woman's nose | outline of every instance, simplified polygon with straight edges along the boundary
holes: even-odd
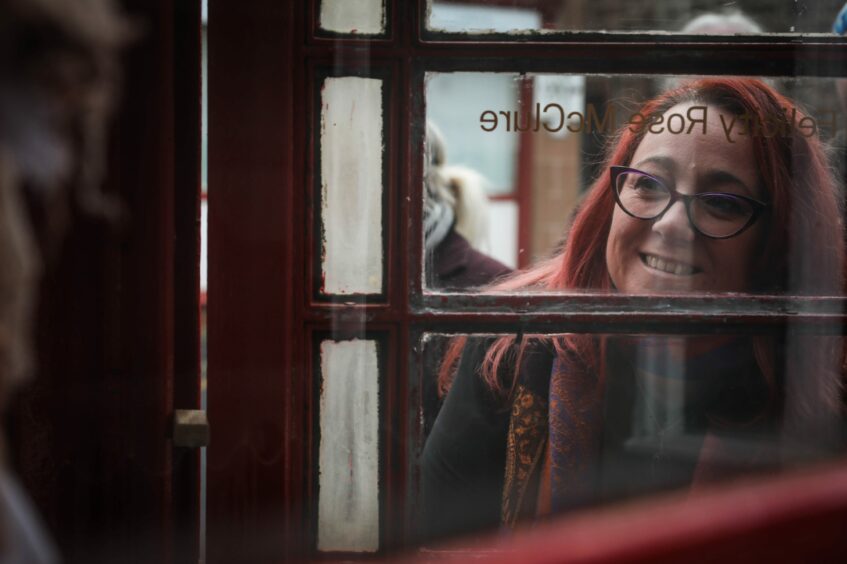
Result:
[[[660,234],[665,239],[687,242],[694,241],[695,233],[690,223],[685,205],[682,200],[678,200],[667,209],[662,216],[655,220],[653,224],[653,230]]]

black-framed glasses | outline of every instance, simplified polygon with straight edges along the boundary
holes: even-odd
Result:
[[[625,213],[637,219],[652,220],[659,218],[678,200],[682,200],[690,223],[694,231],[706,237],[717,239],[727,239],[738,235],[750,227],[768,206],[767,204],[745,196],[721,192],[705,192],[692,195],[681,194],[668,186],[659,178],[637,169],[620,166],[611,166],[610,170],[612,190],[617,203]]]

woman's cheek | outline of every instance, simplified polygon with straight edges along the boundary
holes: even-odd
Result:
[[[616,207],[614,212],[606,245],[606,265],[612,282],[618,290],[625,291],[627,284],[627,276],[634,274],[628,271],[632,265],[628,264],[636,254],[634,245],[636,244],[637,232],[633,227],[638,227],[638,224],[633,224],[633,220],[624,214]]]

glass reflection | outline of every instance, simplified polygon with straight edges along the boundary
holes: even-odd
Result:
[[[428,132],[425,189],[426,285],[432,290],[486,289],[495,291],[586,290],[649,294],[670,292],[842,294],[844,252],[840,206],[844,156],[844,109],[834,80],[819,79],[762,80],[746,78],[555,76],[499,75],[501,87],[514,93],[515,106],[486,105],[486,97],[479,93],[469,105],[459,97],[440,96],[439,89],[427,87]],[[615,166],[638,170],[642,181],[629,187],[628,196],[646,202],[648,177],[674,197],[649,217],[625,209],[611,183]],[[470,152],[451,148],[471,146],[484,155],[478,136],[496,145],[496,139],[507,139],[516,148],[498,147],[514,164],[511,184],[493,191],[486,179],[489,163]],[[439,134],[435,116],[446,115],[442,108],[453,105],[449,133]],[[491,212],[506,203],[517,210],[509,222]],[[477,81],[477,73],[450,74],[453,84]],[[467,225],[487,226],[489,236],[470,234]],[[738,222],[727,217],[742,208]]]
[[[424,339],[427,381],[438,384],[443,402],[440,411],[432,388],[424,403],[427,438],[421,461],[421,536],[426,540],[482,529],[526,524],[551,514],[673,489],[696,489],[719,481],[780,471],[843,453],[843,424],[840,412],[843,350],[841,338],[770,336],[599,336],[569,335],[428,335]]]

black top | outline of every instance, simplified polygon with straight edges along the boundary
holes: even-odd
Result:
[[[505,464],[505,443],[509,420],[509,408],[494,393],[478,374],[484,353],[492,341],[469,339],[453,383],[430,433],[423,452],[421,464],[421,534],[424,540],[496,526],[500,515],[500,502]]]
[[[456,231],[454,225],[441,243],[427,257],[427,284],[430,288],[448,291],[459,291],[484,286],[499,278],[511,273],[512,269],[493,258],[478,251],[471,246],[469,242]]]

